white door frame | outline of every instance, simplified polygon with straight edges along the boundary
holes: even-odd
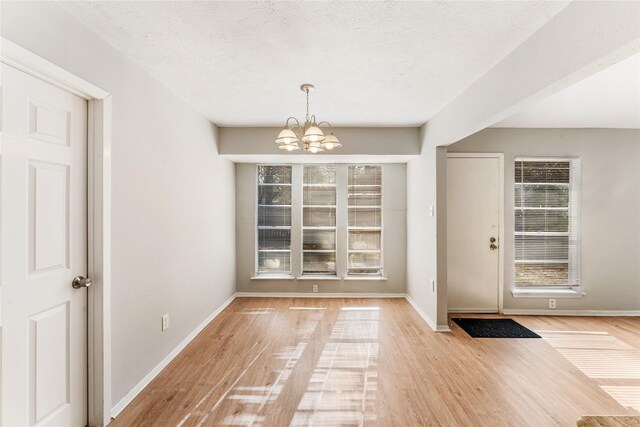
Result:
[[[498,259],[498,310],[500,314],[503,314],[504,287],[504,199],[504,153],[447,153],[447,158],[495,158],[499,160],[499,214]]]
[[[87,196],[88,232],[88,276],[93,280],[88,292],[88,426],[99,426],[107,424],[110,420],[111,400],[111,348],[110,315],[111,217],[111,135],[112,101],[109,93],[10,41],[2,37],[0,41],[1,47],[0,61],[48,83],[88,100],[88,135],[87,166],[88,192]]]

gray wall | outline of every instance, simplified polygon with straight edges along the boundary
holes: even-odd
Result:
[[[514,192],[512,183],[514,179],[514,157],[519,156],[577,156],[581,158],[582,176],[581,208],[582,212],[582,282],[587,295],[578,299],[557,299],[557,310],[640,310],[640,196],[640,130],[616,129],[506,129],[486,129],[449,146],[448,152],[493,152],[504,153],[505,163],[505,262],[505,280],[504,309],[548,309],[547,299],[515,298],[511,294],[514,278]]]
[[[419,128],[415,127],[366,127],[360,128],[346,127],[344,128],[335,128],[334,132],[343,144],[339,151],[315,155],[321,158],[335,154],[340,156],[353,155],[378,156],[416,156],[419,152]],[[273,141],[283,128],[257,127],[220,127],[220,153],[226,155],[258,155],[282,154]],[[297,155],[294,153],[286,153],[289,157]]]
[[[372,280],[314,280],[250,279],[255,273],[255,242],[256,226],[255,222],[256,184],[256,164],[238,163],[236,167],[236,205],[237,219],[236,226],[237,292],[311,292],[313,284],[318,284],[320,293],[344,293],[348,292],[369,293],[406,293],[406,168],[404,164],[383,164],[383,208],[384,270],[387,281]]]
[[[31,3],[2,3],[2,36],[45,58],[111,93],[113,98],[112,161],[112,324],[112,405],[117,403],[200,323],[234,293],[235,271],[234,227],[235,219],[234,166],[217,154],[217,128],[156,80],[76,21],[53,2]],[[161,333],[161,316],[170,313],[171,327]]]

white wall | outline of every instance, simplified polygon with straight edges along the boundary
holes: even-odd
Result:
[[[256,190],[256,164],[236,164],[236,197],[237,227],[236,231],[237,269],[237,292],[311,292],[313,284],[318,284],[320,293],[406,293],[406,164],[383,164],[383,241],[384,273],[387,281],[369,280],[277,280],[251,279],[255,274],[255,252],[256,230],[255,216]]]
[[[112,401],[114,405],[198,325],[234,293],[235,269],[234,229],[235,219],[234,166],[217,154],[217,128],[157,81],[72,18],[53,2],[31,3],[2,3],[2,36],[9,39],[111,93],[113,97],[112,183]],[[171,328],[161,333],[161,316],[164,312],[171,315]]]
[[[407,294],[421,311],[432,328],[440,330],[447,330],[446,293],[446,200],[443,188],[446,188],[446,147],[435,147],[427,141],[427,125],[422,126],[421,133],[422,147],[420,157],[407,163]],[[435,280],[435,287],[431,285],[431,280]],[[433,217],[429,214],[433,207]]]
[[[505,280],[504,309],[548,309],[547,299],[515,298],[511,294],[514,278],[514,189],[514,157],[519,156],[577,156],[581,158],[582,178],[581,210],[582,214],[582,281],[587,295],[578,299],[557,299],[557,310],[640,310],[640,200],[640,130],[619,129],[486,129],[449,146],[449,152],[499,152],[505,155],[505,240],[502,244],[505,251]]]
[[[640,2],[620,1],[572,1],[545,24],[433,116],[428,121],[428,140],[432,146],[449,145],[498,122],[580,80],[638,52],[640,41]]]

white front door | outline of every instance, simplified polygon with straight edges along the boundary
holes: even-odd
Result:
[[[447,160],[447,289],[449,311],[480,312],[499,312],[499,261],[500,205],[501,201],[500,188],[501,176],[500,157],[456,157],[450,156]]]
[[[2,139],[1,143],[2,197],[2,426],[85,426],[87,419],[87,288],[73,289],[72,278],[87,275],[87,101],[9,66],[3,64],[1,69],[2,87]]]

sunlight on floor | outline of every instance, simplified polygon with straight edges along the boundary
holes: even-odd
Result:
[[[269,421],[269,407],[279,399],[286,384],[300,360],[306,356],[305,363],[312,362],[315,366],[291,420],[290,426],[326,425],[337,426],[362,426],[366,421],[376,420],[375,401],[378,380],[377,365],[378,353],[379,307],[342,307],[331,330],[324,332],[324,347],[318,347],[322,342],[313,341],[319,323],[327,313],[323,307],[290,307],[289,314],[285,314],[286,321],[295,323],[294,333],[297,343],[274,352],[267,351],[268,344],[262,348],[247,367],[228,387],[221,397],[214,402],[210,400],[212,390],[200,400],[194,409],[181,420],[179,426],[195,425],[200,426],[209,425],[215,418],[220,425],[237,426],[260,426]],[[271,308],[247,308],[239,314],[246,315],[265,315],[276,314]],[[312,345],[316,345],[320,354],[316,356],[306,351]],[[265,366],[273,367],[275,361],[276,368],[268,371],[263,370]]]
[[[640,412],[640,384],[630,386],[600,386],[605,391],[623,406],[632,408],[639,412]]]
[[[640,379],[640,356],[637,352],[631,351],[610,350],[600,349],[575,349],[557,348],[558,352],[561,354],[585,374],[591,378],[639,379]]]
[[[327,425],[335,426],[350,425],[363,425],[366,421],[375,420],[375,396],[377,385],[378,333],[379,307],[344,307],[337,319],[328,342],[325,346],[308,385],[291,422],[290,426]]]
[[[274,354],[273,357],[284,363],[281,369],[274,371],[275,379],[271,385],[258,387],[254,386],[247,387],[243,386],[239,387],[237,386],[232,389],[233,394],[229,394],[225,399],[238,401],[243,404],[241,413],[235,413],[226,417],[222,423],[223,425],[244,426],[260,425],[265,417],[261,415],[266,405],[274,403],[278,398],[285,384],[305,349],[306,343],[300,343],[294,347],[286,347],[279,352]]]
[[[241,312],[238,314],[255,315],[266,315],[270,314],[274,311],[273,308],[249,308],[245,311]]]
[[[617,338],[605,332],[577,331],[535,331],[570,362],[587,376],[597,382],[600,388],[606,392],[622,406],[634,409],[640,413],[640,352]],[[618,385],[616,381],[632,382],[630,385]]]

